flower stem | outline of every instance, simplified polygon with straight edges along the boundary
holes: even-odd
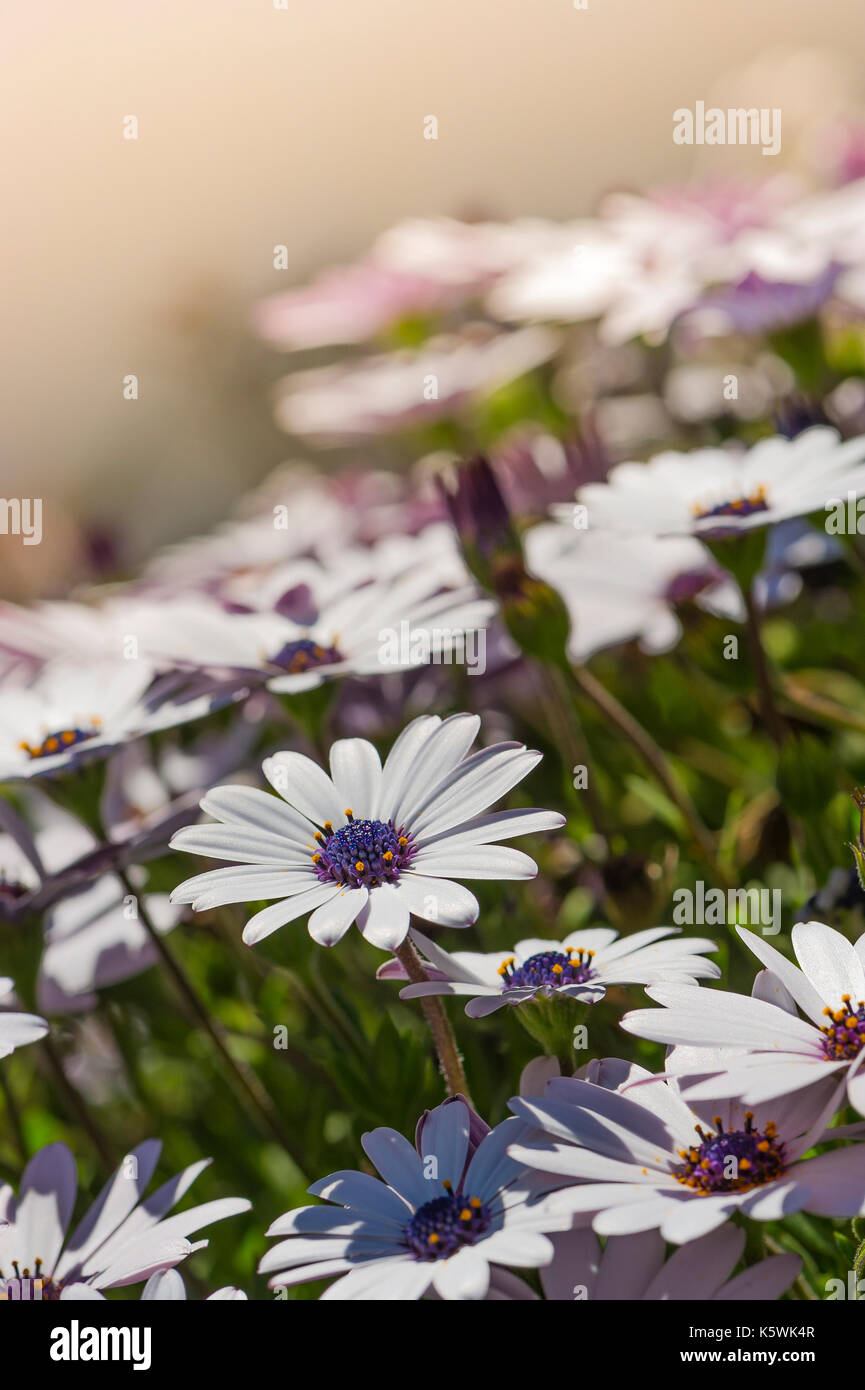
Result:
[[[613,694],[584,667],[572,668],[573,679],[581,692],[591,700],[610,722],[637,750],[686,821],[694,841],[719,881],[726,884],[728,877],[719,862],[714,837],[702,820],[692,799],[679,780],[663,751],[647,731],[616,698]]]
[[[540,692],[543,706],[550,724],[566,753],[569,766],[573,768],[580,764],[590,765],[590,753],[574,702],[568,696],[567,683],[560,669],[532,662],[532,670]],[[586,809],[595,832],[609,843],[610,830],[604,809],[596,789],[593,776],[588,774],[584,791]]]
[[[117,1165],[111,1145],[92,1116],[86,1103],[66,1074],[62,1061],[49,1035],[42,1039],[39,1045],[65,1098],[70,1110],[90,1140],[104,1167],[110,1171]]]
[[[0,1070],[0,1089],[3,1093],[10,1131],[22,1163],[26,1164],[28,1156],[22,1125],[20,1111],[9,1081],[5,1071]]]
[[[153,923],[139,893],[133,887],[124,870],[119,867],[116,871],[126,891],[136,902],[138,916],[175,987],[191,1013],[201,1024],[226,1068],[237,1094],[250,1102],[260,1119],[276,1140],[302,1169],[302,1160],[282,1126],[272,1101],[251,1067],[233,1057],[228,1047],[220,1024],[214,1019],[181,965]]]
[[[465,1072],[454,1034],[440,998],[436,996],[423,996],[420,1001],[433,1038],[441,1070],[450,1095],[461,1094],[467,1102],[471,1104]],[[408,935],[401,945],[393,951],[403,967],[409,980],[413,983],[427,982],[429,977]]]
[[[769,734],[776,746],[780,747],[783,743],[785,735],[785,727],[778,710],[774,695],[770,670],[762,640],[760,612],[754,598],[753,589],[743,588],[743,595],[747,617],[747,628],[752,662],[757,683],[762,718]]]

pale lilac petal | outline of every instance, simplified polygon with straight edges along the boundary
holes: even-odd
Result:
[[[6,1268],[17,1260],[22,1267],[33,1267],[36,1258],[41,1258],[45,1276],[54,1272],[67,1227],[74,1207],[77,1189],[76,1165],[71,1153],[64,1143],[55,1143],[42,1148],[26,1165],[21,1181],[14,1225],[6,1234],[0,1234],[0,1265]]]
[[[751,1302],[756,1301],[775,1301],[788,1289],[802,1270],[802,1258],[795,1254],[783,1254],[764,1259],[740,1273],[715,1294],[715,1301]]]
[[[436,1156],[439,1183],[449,1182],[458,1191],[467,1156],[470,1130],[468,1109],[464,1103],[456,1101],[438,1106],[427,1115],[422,1126],[421,1139],[422,1157]]]
[[[425,1176],[421,1158],[405,1137],[394,1130],[383,1127],[363,1135],[361,1140],[364,1150],[386,1183],[415,1207],[423,1205],[432,1195],[430,1182]]]
[[[789,991],[778,976],[771,970],[764,968],[756,974],[752,990],[753,997],[775,1005],[791,1015],[797,1015],[797,1008],[796,1003]]]

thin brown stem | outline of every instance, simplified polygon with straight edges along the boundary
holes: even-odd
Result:
[[[0,1067],[0,1088],[3,1094],[11,1132],[22,1164],[26,1164],[28,1156],[21,1118],[20,1111],[9,1080],[7,1071]]]
[[[440,998],[436,996],[423,996],[420,1001],[433,1038],[441,1069],[450,1095],[460,1094],[471,1104],[465,1072],[454,1034]],[[401,945],[393,952],[403,966],[411,983],[423,983],[429,981],[429,977],[408,935]]]
[[[126,891],[136,902],[138,915],[165,969],[192,1016],[201,1024],[226,1068],[238,1098],[249,1101],[266,1128],[294,1160],[302,1167],[300,1155],[295,1151],[291,1140],[281,1124],[272,1101],[252,1068],[232,1055],[227,1045],[221,1025],[213,1018],[163,936],[158,932],[140,896],[132,886],[124,871],[117,870]]]
[[[110,1171],[116,1167],[116,1159],[113,1151],[113,1147],[96,1122],[83,1098],[67,1076],[61,1059],[50,1036],[45,1036],[39,1045],[46,1059],[70,1110],[81,1127],[87,1135],[105,1168]]]
[[[561,671],[535,662],[531,668],[538,686],[546,713],[556,737],[565,751],[569,766],[574,769],[582,763],[586,766],[587,774],[586,785],[583,791],[587,811],[595,832],[608,842],[610,833],[605,812],[597,792],[589,766],[590,755],[587,741]]]
[[[747,618],[747,629],[752,663],[757,684],[761,714],[767,730],[774,743],[779,747],[783,744],[786,730],[776,705],[770,670],[762,640],[760,612],[754,598],[753,591],[746,588],[743,592]]]

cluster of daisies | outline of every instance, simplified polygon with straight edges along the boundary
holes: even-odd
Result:
[[[394,955],[379,977],[405,978],[405,943],[410,941],[426,979],[405,984],[400,996],[465,995],[470,1019],[504,1007],[565,1009],[568,1026],[615,985],[641,985],[658,1007],[630,1011],[620,1021],[625,1032],[668,1044],[667,1065],[658,1076],[615,1058],[592,1061],[567,1076],[550,1056],[527,1067],[509,1118],[491,1129],[460,1094],[421,1116],[414,1144],[393,1129],[375,1129],[362,1143],[381,1180],[362,1171],[333,1173],[309,1189],[326,1203],[289,1211],[267,1233],[280,1238],[259,1265],[274,1289],[331,1278],[324,1299],[537,1299],[539,1289],[512,1270],[539,1270],[546,1297],[616,1297],[615,1271],[627,1268],[632,1298],[692,1297],[690,1271],[713,1251],[704,1297],[776,1298],[795,1278],[801,1263],[794,1254],[776,1254],[728,1279],[740,1259],[743,1233],[726,1227],[736,1213],[765,1222],[799,1211],[840,1218],[865,1215],[864,1122],[834,1123],[847,1105],[865,1117],[865,935],[855,944],[817,921],[798,925],[792,934],[796,966],[758,935],[739,929],[760,967],[750,997],[699,986],[719,976],[713,942],[661,926],[621,938],[609,927],[573,932],[564,941],[520,940],[510,953],[449,952],[411,925],[415,917],[440,928],[467,928],[478,918],[478,902],[461,879],[526,879],[538,872],[532,858],[500,842],[558,829],[565,817],[545,810],[489,810],[535,768],[540,755],[512,742],[471,751],[481,722],[472,715],[418,717],[402,731],[382,764],[372,742],[339,739],[330,749],[330,775],[302,753],[281,752],[262,767],[275,795],[250,786],[219,786],[201,799],[209,822],[177,830],[172,846],[229,863],[181,883],[171,898],[199,909],[272,899],[247,922],[243,937],[250,945],[299,918],[319,944],[332,947],[355,922],[369,943]],[[151,1142],[130,1153],[89,1216],[67,1237],[75,1196],[75,1163],[64,1144],[41,1150],[24,1172],[19,1196],[0,1190],[0,1279],[39,1281],[42,1298],[100,1298],[102,1289],[148,1280],[142,1298],[183,1298],[185,1287],[173,1267],[199,1247],[188,1239],[198,1228],[246,1210],[250,1203],[233,1197],[167,1215],[204,1165],[197,1164],[139,1205],[160,1150]],[[39,1039],[47,1026],[35,1016],[0,1014],[4,1052]],[[665,1244],[695,1247],[692,1256],[665,1258]],[[224,1288],[214,1298],[243,1297]]]
[[[163,940],[196,913],[239,907],[248,948],[292,924],[320,947],[335,948],[353,929],[384,957],[373,985],[383,1002],[419,1000],[432,1024],[450,1094],[420,1117],[413,1140],[388,1127],[363,1135],[366,1165],[315,1181],[316,1202],[278,1217],[258,1270],[274,1290],[321,1281],[324,1299],[778,1299],[799,1280],[801,1257],[771,1239],[757,1259],[742,1227],[803,1213],[848,1222],[865,1212],[865,944],[816,920],[797,923],[790,957],[743,927],[736,945],[756,962],[751,994],[724,991],[714,940],[664,924],[587,925],[556,938],[515,930],[507,950],[473,950],[484,925],[473,883],[524,883],[539,874],[532,853],[574,852],[561,812],[525,805],[523,784],[542,756],[517,739],[511,692],[536,699],[539,658],[567,685],[598,654],[637,645],[644,657],[672,650],[688,624],[720,617],[759,640],[761,612],[795,601],[811,568],[862,558],[825,524],[830,511],[865,496],[865,395],[850,343],[863,343],[865,178],[852,166],[834,187],[803,191],[786,178],[606,201],[598,215],[565,225],[410,221],[385,234],[365,259],[260,306],[261,334],[290,353],[372,344],[373,352],[313,367],[296,361],[278,402],[280,424],[316,446],[382,437],[405,450],[405,472],[278,470],[219,530],[161,551],[134,579],[35,604],[0,603],[0,1063],[18,1049],[54,1058],[60,1029],[96,1013],[114,988],[173,958]],[[48,1300],[99,1299],[116,1286],[142,1285],[142,1299],[185,1299],[179,1265],[207,1242],[190,1238],[254,1204],[231,1196],[174,1211],[206,1163],[196,1163],[148,1194],[161,1149],[154,1140],[135,1147],[76,1225],[77,1161],[61,1142],[32,1156],[15,1191],[0,1185],[0,1293],[28,1281]],[[490,1129],[452,1074],[460,1064],[443,999],[464,998],[465,1029],[522,1023],[542,1052],[523,1071],[507,1117]],[[620,1033],[667,1048],[659,1073],[611,1056],[585,1060],[582,1037],[603,1000]],[[488,443],[490,458],[461,463],[466,439]],[[178,851],[214,863],[184,877]],[[648,1007],[623,1008],[624,991],[645,990]],[[244,1299],[232,1285],[209,1297]]]

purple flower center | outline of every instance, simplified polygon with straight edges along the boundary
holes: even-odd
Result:
[[[588,950],[576,950],[566,947],[566,953],[552,951],[535,954],[518,967],[514,957],[507,958],[498,969],[505,990],[519,988],[555,989],[567,985],[584,983],[594,977],[595,973],[592,963],[595,952]]]
[[[27,754],[31,760],[50,757],[95,737],[99,731],[99,721],[93,720],[90,728],[86,729],[75,727],[62,730],[49,734],[38,744],[31,744],[25,741],[19,743],[19,748]]]
[[[436,1198],[419,1207],[405,1228],[405,1240],[410,1251],[420,1259],[427,1260],[445,1259],[455,1254],[463,1247],[473,1245],[490,1227],[492,1216],[480,1198],[450,1191],[445,1195]]]
[[[698,506],[693,507],[694,516],[697,521],[713,518],[745,518],[755,514],[768,512],[769,508],[765,488],[760,486],[749,495],[728,500],[706,509]],[[701,529],[700,534],[712,538],[723,538],[737,534],[737,528],[726,528],[722,527]]]
[[[35,1274],[31,1274],[28,1266],[21,1272],[18,1261],[12,1261],[13,1275],[8,1278],[0,1268],[0,1300],[5,1301],[59,1301],[63,1285],[41,1274],[42,1261],[38,1258],[35,1263]]]
[[[301,674],[318,667],[333,665],[341,662],[343,658],[337,647],[326,647],[310,639],[300,639],[284,644],[275,655],[270,657],[270,664],[278,667],[292,674]]]
[[[825,1056],[832,1061],[856,1058],[865,1044],[865,1002],[859,1000],[857,1009],[852,1008],[849,995],[843,995],[842,1000],[843,1007],[839,1011],[834,1011],[827,1007],[823,1012],[831,1021],[820,1030],[823,1035],[822,1045]]]
[[[392,820],[385,822],[367,819],[355,820],[350,809],[345,812],[349,823],[336,832],[329,821],[315,837],[319,850],[311,856],[319,880],[324,883],[331,882],[357,887],[361,886],[374,887],[398,881],[402,870],[409,867],[416,852],[412,837],[402,827],[396,828]]]
[[[679,1153],[684,1162],[673,1168],[673,1177],[702,1196],[724,1192],[741,1192],[776,1180],[785,1172],[784,1145],[777,1137],[777,1126],[773,1123],[767,1124],[763,1132],[754,1128],[752,1112],[745,1112],[745,1129],[724,1132],[719,1116],[713,1120],[714,1130],[704,1131],[700,1124],[695,1127],[701,1143]]]

